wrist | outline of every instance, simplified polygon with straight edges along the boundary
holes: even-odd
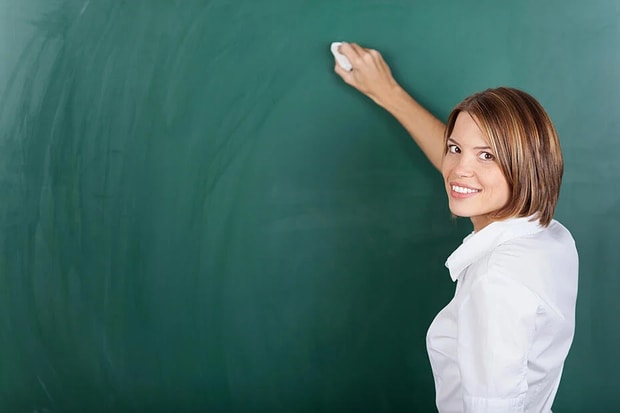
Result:
[[[406,101],[409,96],[403,88],[398,84],[395,81],[382,95],[373,100],[380,106],[384,109],[391,113],[392,113],[402,106]]]

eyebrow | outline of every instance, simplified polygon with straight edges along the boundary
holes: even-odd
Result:
[[[473,148],[473,149],[480,150],[488,150],[492,148],[488,146],[478,146]],[[451,141],[459,146],[463,146],[459,143],[454,138],[450,137],[446,140],[449,142]]]

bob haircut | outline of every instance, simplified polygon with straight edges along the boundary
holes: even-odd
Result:
[[[514,88],[501,87],[480,92],[466,98],[454,108],[448,119],[444,142],[452,134],[458,114],[463,111],[469,113],[477,123],[494,154],[501,170],[508,184],[510,193],[509,199],[505,206],[489,215],[492,220],[501,220],[512,217],[530,217],[537,218],[543,227],[548,226],[553,217],[559,196],[563,172],[563,159],[557,133],[551,120],[541,104],[530,95]]]

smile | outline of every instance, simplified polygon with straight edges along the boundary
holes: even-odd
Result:
[[[479,189],[475,189],[463,187],[455,185],[451,185],[451,187],[452,191],[463,194],[468,194],[480,192],[480,190]]]

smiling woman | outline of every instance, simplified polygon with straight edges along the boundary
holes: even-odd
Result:
[[[525,217],[535,215],[543,226],[547,226],[553,217],[559,194],[563,171],[563,159],[558,137],[552,122],[542,106],[531,95],[519,90],[504,87],[484,91],[468,97],[455,108],[449,117],[446,130],[447,154],[443,161],[442,170],[447,181],[446,171],[461,158],[452,156],[451,142],[456,143],[455,139],[470,139],[473,147],[472,153],[480,162],[466,165],[486,165],[482,176],[492,178],[495,172],[501,174],[502,180],[508,187],[508,198],[502,202],[501,196],[497,194],[487,206],[489,217],[479,225],[472,219],[476,231],[492,221],[510,217]],[[459,169],[457,173],[475,173],[477,169],[470,171]],[[471,217],[474,215],[461,215],[453,210],[454,215]],[[498,190],[499,186],[494,185],[489,188]],[[451,191],[447,191],[452,202]]]
[[[352,64],[352,71],[345,71],[336,65],[334,70],[347,83],[358,89],[392,114],[408,131],[436,168],[441,169],[452,215],[470,218],[474,230],[450,256],[446,263],[453,281],[458,281],[456,295],[432,322],[427,335],[427,348],[435,381],[437,409],[441,412],[550,412],[558,389],[564,364],[574,336],[578,270],[578,258],[574,241],[569,231],[553,218],[563,173],[563,160],[556,131],[546,112],[534,98],[525,92],[510,88],[489,89],[468,97],[453,109],[446,126],[420,105],[398,85],[379,52],[344,42],[339,49]]]

